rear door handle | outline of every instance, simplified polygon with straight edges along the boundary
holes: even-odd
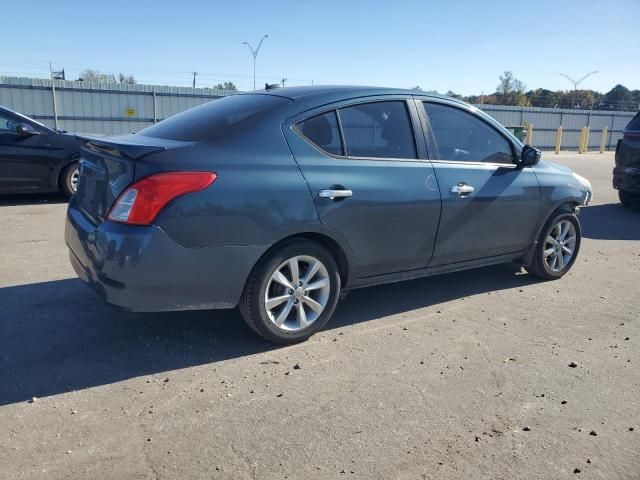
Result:
[[[474,192],[474,187],[469,185],[465,183],[460,183],[457,185],[452,186],[450,192],[453,193],[457,194],[461,196],[469,194],[473,192]]]
[[[352,190],[345,189],[335,190],[330,189],[326,189],[319,192],[319,197],[323,198],[327,198],[333,200],[339,198],[351,197],[353,194]]]

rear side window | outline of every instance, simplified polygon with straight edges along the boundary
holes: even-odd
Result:
[[[513,163],[512,147],[509,141],[490,125],[473,115],[460,109],[440,104],[426,102],[424,103],[435,139],[440,159],[445,160],[496,163]]]
[[[629,123],[624,130],[640,132],[640,113],[638,113]]]
[[[337,155],[344,155],[344,151],[338,125],[337,116],[334,110],[323,114],[312,117],[300,122],[296,125],[296,129],[305,137],[319,148],[330,154]]]
[[[413,159],[417,158],[416,149],[412,126],[405,101],[386,101],[362,104],[341,108],[339,112],[344,138],[347,155],[355,157],[393,158],[402,158]]]
[[[230,129],[275,107],[288,103],[289,100],[276,96],[260,94],[243,94],[230,96],[209,102],[172,116],[154,125],[141,130],[138,134],[146,136],[181,141],[199,141],[212,139],[227,133]]]

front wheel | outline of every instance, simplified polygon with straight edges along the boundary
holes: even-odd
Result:
[[[624,206],[636,212],[640,212],[640,193],[624,191],[619,189],[618,195],[621,202]]]
[[[240,310],[247,324],[257,333],[267,340],[275,343],[288,344],[304,341],[323,327],[333,314],[337,303],[341,286],[338,268],[333,256],[324,248],[315,242],[300,240],[286,244],[266,256],[253,271],[246,285],[240,304]]]
[[[560,278],[569,271],[576,259],[581,245],[581,226],[575,214],[571,213],[559,213],[551,218],[542,230],[536,246],[534,254],[530,264],[526,266],[528,272],[542,279],[551,280]]]
[[[79,178],[79,165],[76,161],[66,167],[63,171],[61,177],[61,187],[63,192],[66,196],[70,197],[76,192],[78,184]]]

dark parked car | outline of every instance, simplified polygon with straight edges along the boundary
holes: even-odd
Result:
[[[30,118],[0,106],[0,194],[47,192],[61,191],[70,196],[76,191],[78,177],[78,162],[80,155],[80,146],[74,136],[54,130]]]
[[[623,132],[623,138],[617,141],[615,157],[615,166],[613,172],[613,187],[619,191],[619,197],[621,202],[632,210],[640,212],[640,113],[638,113],[627,126]]]
[[[286,343],[301,341],[320,329],[330,319],[342,290],[513,261],[521,262],[533,274],[548,280],[561,277],[573,266],[582,240],[577,206],[588,203],[592,195],[590,183],[567,168],[540,160],[540,151],[523,145],[490,116],[458,100],[411,91],[360,87],[295,87],[236,95],[193,108],[132,135],[106,139],[83,139],[79,187],[67,210],[66,235],[72,263],[78,275],[110,303],[138,311],[232,308],[238,305],[246,321],[256,332],[271,341]]]

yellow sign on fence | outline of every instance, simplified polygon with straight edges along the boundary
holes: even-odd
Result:
[[[127,108],[126,113],[127,116],[130,117],[134,116],[135,114],[135,109],[131,108]]]

